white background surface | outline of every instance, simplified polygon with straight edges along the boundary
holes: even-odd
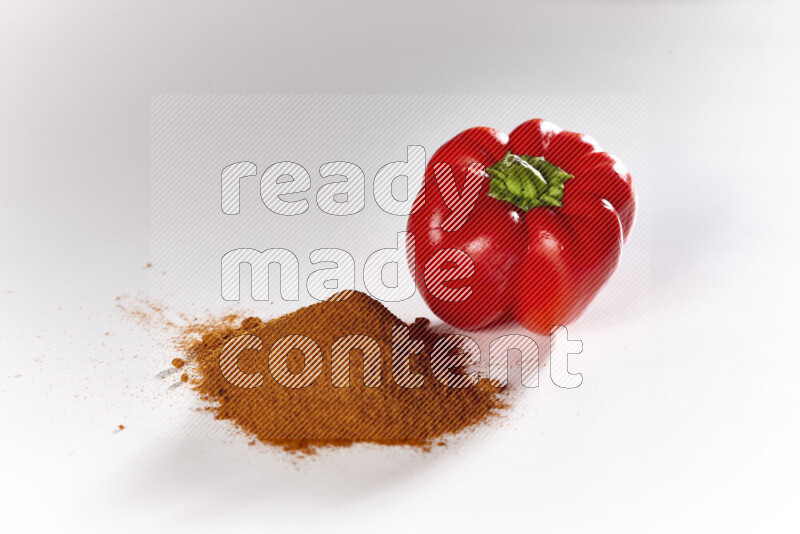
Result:
[[[796,3],[562,2],[558,4],[414,2],[392,7],[371,2],[211,3],[3,2],[0,14],[0,304],[0,508],[6,531],[162,530],[203,532],[246,527],[275,530],[529,530],[621,532],[796,531],[798,448],[795,327],[797,294],[797,171],[800,14]],[[521,402],[508,422],[431,456],[373,449],[331,454],[298,465],[240,440],[191,412],[191,397],[157,377],[172,353],[116,311],[117,295],[145,296],[158,268],[142,269],[150,259],[150,97],[170,93],[254,94],[401,93],[474,94],[637,94],[650,98],[648,190],[642,192],[641,244],[648,249],[646,308],[635,314],[609,308],[586,319],[585,352],[576,362],[586,381],[577,391],[561,391],[546,382]]]

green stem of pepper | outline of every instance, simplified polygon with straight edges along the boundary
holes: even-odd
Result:
[[[509,152],[505,157],[487,169],[490,179],[490,185],[489,196],[501,200],[507,201],[526,211],[536,207],[561,207],[565,182],[573,176],[543,158],[523,155],[516,155]]]

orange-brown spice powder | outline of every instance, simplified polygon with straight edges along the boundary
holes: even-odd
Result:
[[[426,450],[446,437],[487,421],[508,406],[504,392],[483,378],[473,387],[458,389],[442,385],[432,373],[427,355],[440,335],[429,328],[427,319],[408,325],[412,339],[423,340],[426,352],[411,358],[411,370],[424,378],[423,387],[404,388],[393,380],[391,368],[392,328],[405,325],[380,303],[363,293],[352,292],[345,301],[335,297],[266,322],[254,317],[245,318],[237,324],[229,315],[219,322],[189,328],[179,344],[195,378],[191,385],[208,404],[208,409],[219,419],[230,421],[261,442],[294,452],[311,453],[322,447],[343,447],[358,443],[414,446]],[[296,334],[307,336],[316,342],[323,354],[323,369],[318,379],[308,387],[295,390],[278,384],[269,374],[269,348],[282,337]],[[350,353],[350,387],[334,387],[331,377],[331,347],[336,339],[355,334],[370,336],[380,345],[382,358],[380,387],[367,387],[363,382],[363,354],[356,349]],[[262,340],[264,349],[243,351],[238,358],[239,368],[246,373],[261,373],[265,379],[261,387],[245,389],[231,384],[222,374],[219,361],[221,350],[230,339],[245,334],[256,336]],[[289,371],[302,373],[304,362],[301,351],[294,350],[289,353]]]

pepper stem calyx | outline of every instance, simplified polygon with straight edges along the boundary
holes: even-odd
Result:
[[[518,155],[508,152],[505,157],[487,169],[490,179],[490,185],[489,196],[501,200],[507,201],[526,211],[536,207],[561,207],[565,182],[574,176],[541,157]]]

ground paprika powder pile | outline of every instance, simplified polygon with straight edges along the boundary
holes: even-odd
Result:
[[[216,418],[230,421],[263,443],[280,447],[291,452],[312,453],[322,447],[345,447],[357,443],[415,446],[427,450],[443,438],[488,420],[508,406],[505,392],[484,378],[468,388],[451,388],[440,383],[431,371],[428,355],[435,342],[444,334],[435,332],[424,318],[406,325],[381,304],[364,293],[350,291],[350,296],[342,301],[342,294],[269,321],[250,316],[234,324],[228,319],[188,330],[181,346],[193,389],[201,395]],[[322,351],[323,365],[321,374],[310,386],[296,389],[283,386],[270,375],[269,357],[271,348],[279,339],[293,335],[303,335],[315,341]],[[381,351],[380,386],[367,387],[364,380],[364,356],[358,349],[350,352],[350,378],[348,387],[336,387],[332,378],[332,345],[336,340],[348,335],[366,335],[377,341]],[[425,351],[410,358],[410,369],[424,378],[422,387],[409,388],[399,385],[392,377],[392,328],[398,326],[408,326],[411,338],[424,341]],[[242,351],[238,357],[238,366],[245,374],[261,373],[265,379],[258,388],[239,388],[223,376],[220,364],[220,353],[229,340],[245,334],[261,338],[263,349]],[[301,373],[305,364],[302,352],[293,349],[287,356],[287,368],[294,373]]]

